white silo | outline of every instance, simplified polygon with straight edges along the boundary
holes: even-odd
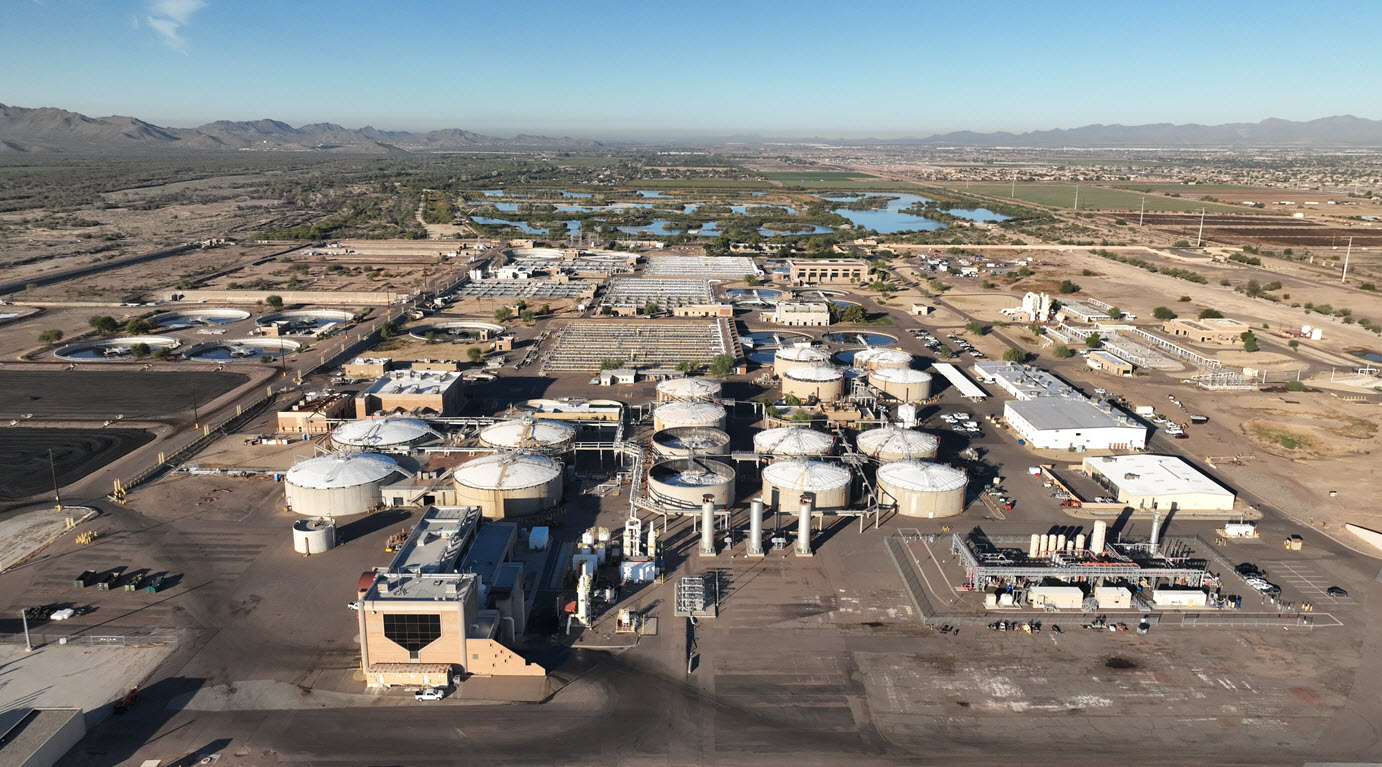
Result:
[[[908,368],[885,368],[872,371],[868,377],[869,383],[881,391],[903,402],[921,402],[930,398],[932,378],[930,374]]]
[[[899,349],[887,348],[870,348],[855,352],[851,366],[869,371],[883,369],[905,369],[911,367],[913,360],[912,355]]]
[[[568,424],[556,421],[527,417],[490,424],[480,431],[478,437],[483,446],[507,450],[521,450],[527,452],[552,453],[564,452],[569,446],[575,435],[575,428]]]
[[[876,473],[877,499],[880,504],[895,504],[901,516],[929,518],[956,516],[964,511],[967,478],[964,472],[945,465],[917,460],[902,460],[881,465]]]
[[[726,412],[724,407],[713,402],[675,401],[660,405],[654,409],[654,429],[659,431],[664,429],[693,426],[723,429],[726,421]]]
[[[831,402],[843,395],[844,389],[844,374],[840,370],[828,365],[794,367],[781,375],[781,389],[784,397],[791,395],[805,401],[813,398],[822,402]]]
[[[780,378],[788,371],[796,367],[828,365],[830,361],[830,354],[826,351],[817,347],[805,346],[788,346],[777,350],[774,355],[773,373]]]
[[[671,378],[656,385],[656,393],[658,402],[686,400],[711,400],[719,397],[723,388],[719,382],[709,378],[700,377]]]
[[[485,518],[496,519],[527,516],[543,512],[559,504],[563,498],[563,467],[560,462],[547,456],[519,453],[499,453],[474,459],[458,466],[454,471],[453,478],[458,505],[479,506]]]
[[[833,511],[847,508],[850,500],[851,472],[846,468],[832,463],[799,459],[778,460],[762,470],[762,497],[769,507],[782,511],[791,512],[796,510],[800,496],[804,493],[812,493],[815,497],[815,510],[820,511]]]
[[[337,453],[306,459],[297,463],[286,472],[285,483],[286,504],[293,512],[312,517],[328,517],[347,516],[364,513],[383,504],[382,485],[403,472],[392,458],[371,453]]]
[[[881,462],[887,462],[917,458],[929,459],[936,456],[939,443],[937,436],[928,433],[895,427],[885,427],[860,432],[855,440],[860,452]]]
[[[331,440],[340,447],[363,450],[392,452],[405,450],[414,445],[438,434],[426,423],[418,419],[394,416],[357,419],[345,422],[331,432]]]
[[[780,427],[761,431],[753,436],[754,452],[762,455],[785,456],[799,456],[822,455],[829,453],[834,445],[834,438],[822,432],[799,427]]]
[[[330,519],[301,519],[292,524],[292,535],[295,552],[306,555],[321,553],[333,548],[336,544],[336,527],[334,521]]]

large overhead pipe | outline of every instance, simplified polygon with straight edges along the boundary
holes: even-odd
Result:
[[[701,543],[699,552],[700,556],[717,556],[714,544],[714,518],[715,504],[713,495],[707,494],[703,496],[701,519]]]
[[[763,557],[764,553],[762,545],[764,502],[761,497],[752,499],[750,507],[750,526],[748,546],[746,554],[751,557]]]
[[[798,521],[798,530],[796,548],[796,555],[806,557],[814,556],[811,547],[811,520],[814,504],[814,497],[810,494],[803,494],[800,498],[800,509]]]

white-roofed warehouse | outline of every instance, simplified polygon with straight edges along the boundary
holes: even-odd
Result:
[[[1138,509],[1232,510],[1235,499],[1234,494],[1180,458],[1166,455],[1137,454],[1122,456],[1088,457],[1083,460],[1083,471],[1098,483],[1114,492],[1119,502]]]

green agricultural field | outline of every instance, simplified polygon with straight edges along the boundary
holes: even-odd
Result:
[[[1153,183],[1124,183],[1109,185],[1115,188],[1137,191],[1158,192],[1175,192],[1187,197],[1198,195],[1205,192],[1261,190],[1264,188],[1241,185],[1229,184],[1200,184],[1190,185],[1172,182],[1155,182]]]
[[[1075,203],[1075,185],[1063,183],[1017,183],[1015,197],[1012,184],[991,183],[949,184],[950,188],[1001,199],[1009,199],[1072,210]],[[1081,210],[1139,210],[1143,195],[1134,191],[1079,185],[1079,205]],[[1146,200],[1146,211],[1190,211],[1205,208],[1211,211],[1241,211],[1238,207],[1198,201],[1186,198],[1169,198],[1148,193]]]
[[[699,189],[754,190],[765,190],[773,188],[770,184],[764,181],[708,178],[688,178],[686,179],[645,179],[636,181],[630,189],[674,189],[678,188]]]

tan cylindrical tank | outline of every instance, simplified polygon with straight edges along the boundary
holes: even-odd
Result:
[[[559,461],[540,455],[510,453],[489,455],[474,459],[458,466],[453,473],[453,478],[458,505],[479,506],[485,518],[498,519],[527,516],[551,509],[562,501],[564,488],[563,467]]]
[[[654,429],[659,431],[665,429],[690,426],[723,429],[726,421],[726,412],[723,406],[712,402],[694,401],[675,401],[659,405],[654,411]]]
[[[881,391],[903,402],[922,402],[930,398],[932,377],[930,374],[908,368],[904,369],[886,368],[875,370],[869,374],[869,383]]]
[[[781,388],[784,396],[792,395],[804,401],[814,398],[822,402],[830,402],[842,396],[844,391],[844,376],[842,371],[830,366],[821,365],[795,367],[782,374]]]
[[[817,347],[803,346],[790,346],[776,350],[774,357],[773,371],[775,376],[782,377],[787,371],[796,367],[828,365],[831,357],[828,352]]]
[[[964,511],[967,477],[963,472],[945,465],[916,460],[904,460],[885,464],[879,467],[876,476],[876,496],[879,504],[895,504],[900,515],[909,517],[932,518],[955,516]]]
[[[939,442],[936,436],[923,432],[895,427],[885,427],[861,432],[855,440],[860,452],[881,462],[888,462],[907,459],[925,459],[934,458],[937,454]]]
[[[401,471],[397,463],[391,458],[371,453],[340,453],[319,456],[299,461],[285,474],[285,490],[286,504],[293,512],[312,517],[338,517],[365,513],[383,504],[382,486]]]
[[[913,356],[904,351],[890,348],[870,348],[855,352],[851,366],[870,371],[884,369],[903,369],[910,368],[913,361]]]
[[[848,508],[850,499],[851,473],[847,468],[838,464],[800,459],[777,460],[762,470],[762,497],[769,507],[790,513],[797,509],[802,493],[813,493],[815,497],[815,507],[817,511],[835,511]]]
[[[688,509],[701,507],[704,497],[708,495],[713,497],[715,505],[722,508],[731,505],[735,501],[734,487],[736,474],[731,466],[715,460],[698,456],[668,460],[651,466],[648,476],[648,492],[651,499],[661,505]]]
[[[834,443],[834,438],[822,432],[799,427],[780,427],[765,430],[755,434],[753,439],[754,451],[760,455],[791,456],[824,455],[830,452]]]

